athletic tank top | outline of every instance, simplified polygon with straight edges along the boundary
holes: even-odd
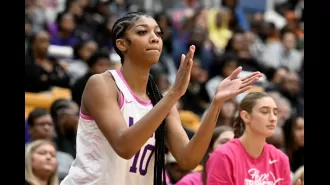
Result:
[[[66,178],[61,183],[61,185],[152,185],[154,176],[154,160],[155,134],[153,134],[138,152],[129,160],[124,159],[117,155],[117,154],[108,142],[105,137],[99,129],[94,120],[91,116],[83,115],[81,112],[78,126],[76,144],[77,153],[76,158],[72,164],[69,172]],[[153,108],[151,101],[144,101],[140,99],[133,93],[119,70],[109,70],[113,77],[117,86],[120,91],[120,106],[121,112],[124,117],[128,127],[133,125],[147,113]]]

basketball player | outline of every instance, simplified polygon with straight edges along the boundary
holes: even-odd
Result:
[[[207,185],[234,185],[257,184],[291,185],[291,174],[288,157],[280,150],[271,145],[266,143],[266,138],[272,135],[277,125],[277,119],[278,109],[273,99],[267,94],[263,92],[257,92],[249,94],[244,97],[239,106],[239,114],[234,123],[235,135],[236,139],[229,142],[214,151],[211,155],[207,163]],[[300,185],[300,180],[296,185]]]
[[[181,166],[186,169],[193,169],[198,165],[206,151],[212,135],[221,106],[227,100],[251,88],[251,84],[262,76],[258,71],[245,78],[235,78],[243,68],[238,68],[226,79],[220,83],[206,116],[198,131],[190,142],[181,124],[179,114],[175,107],[176,103],[185,92],[189,83],[195,47],[191,46],[187,55],[182,55],[180,66],[177,73],[176,80],[173,86],[163,98],[153,80],[149,75],[149,71],[152,65],[158,62],[162,49],[161,31],[155,20],[147,15],[140,13],[128,13],[113,24],[113,44],[122,61],[122,66],[120,70],[111,70],[101,74],[93,75],[87,83],[82,96],[81,111],[77,135],[77,154],[67,177],[62,181],[61,185],[161,185],[165,180],[164,169],[165,157],[165,138],[170,151]]]

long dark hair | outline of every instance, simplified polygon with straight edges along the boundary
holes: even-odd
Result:
[[[302,116],[298,116],[294,115],[295,116],[291,116],[284,124],[283,127],[284,138],[285,144],[284,142],[285,148],[286,154],[287,154],[290,160],[291,162],[292,160],[294,151],[297,150],[295,142],[294,131],[295,126],[296,128],[297,121],[299,118],[303,118]]]
[[[166,183],[165,176],[165,147],[166,149],[165,142],[165,121],[163,121],[156,131],[155,136],[156,140],[155,151],[155,155],[154,178],[154,185],[161,185]],[[131,12],[126,14],[121,18],[116,21],[113,26],[112,31],[113,45],[115,50],[121,59],[121,63],[124,64],[124,56],[121,51],[117,48],[116,44],[116,40],[120,38],[125,38],[129,43],[129,41],[125,36],[126,31],[131,28],[138,19],[144,16],[151,17],[146,14],[141,12]],[[147,86],[147,92],[150,99],[154,107],[160,100],[161,100],[163,96],[159,90],[153,78],[149,75]]]

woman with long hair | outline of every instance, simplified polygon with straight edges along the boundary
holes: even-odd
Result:
[[[223,102],[251,88],[251,84],[258,80],[262,76],[258,71],[245,78],[236,78],[242,68],[238,68],[227,78],[220,83],[206,116],[198,131],[190,142],[181,124],[180,117],[175,105],[180,98],[186,91],[190,78],[195,46],[191,46],[187,55],[182,55],[181,62],[175,81],[172,87],[164,97],[160,92],[149,72],[152,65],[158,62],[163,46],[161,37],[162,33],[156,21],[146,14],[133,12],[127,14],[115,22],[113,26],[113,44],[116,51],[121,58],[122,66],[119,70],[110,70],[103,73],[94,75],[88,80],[82,96],[81,109],[77,135],[77,154],[67,177],[62,181],[61,185],[90,185],[95,184],[100,185],[104,184],[119,185],[160,185],[165,183],[165,143],[181,167],[188,169],[193,169],[198,165],[206,151],[220,110]]]
[[[304,118],[301,116],[293,116],[285,122],[283,126],[284,140],[285,153],[288,155],[292,172],[294,172],[300,167],[304,165],[304,158],[305,154],[304,145]]]
[[[291,172],[288,157],[280,150],[271,145],[266,143],[266,138],[272,136],[277,125],[277,119],[278,109],[275,102],[267,93],[261,92],[253,92],[255,93],[250,93],[244,97],[239,106],[239,114],[234,124],[235,132],[235,138],[222,147],[214,151],[209,158],[207,165],[207,185],[232,185],[255,184],[266,184],[291,185]]]

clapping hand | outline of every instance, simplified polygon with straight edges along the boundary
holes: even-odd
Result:
[[[218,102],[225,102],[225,101],[234,97],[239,94],[244,92],[252,88],[252,84],[257,81],[258,81],[261,76],[262,78],[262,74],[259,72],[255,72],[251,74],[248,76],[240,78],[237,78],[238,74],[242,71],[242,67],[239,67],[233,71],[228,77],[221,81],[216,90],[216,93],[214,99]]]
[[[176,75],[176,79],[174,84],[172,88],[172,92],[173,91],[179,95],[180,97],[184,95],[187,89],[188,85],[190,81],[191,71],[193,63],[193,58],[195,50],[195,46],[191,45],[193,46],[190,46],[189,50],[186,56],[183,54],[182,53],[180,65]]]

